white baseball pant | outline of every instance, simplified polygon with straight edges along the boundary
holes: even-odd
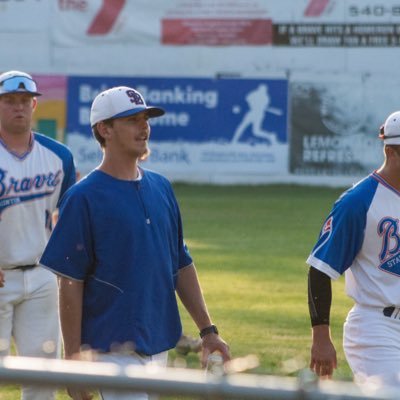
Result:
[[[355,382],[361,385],[367,385],[375,389],[388,386],[400,388],[400,312],[397,308],[391,317],[383,315],[383,308],[361,306],[357,304],[350,311],[344,325],[344,331],[343,344],[346,357],[349,364],[353,372]]]
[[[17,353],[19,356],[52,358],[59,357],[60,342],[60,334],[58,310],[58,288],[56,275],[40,266],[36,266],[30,269],[22,270],[23,269],[4,270],[5,278],[5,286],[0,289],[0,356],[9,355],[11,344],[11,338],[13,337]],[[54,400],[54,390],[45,388],[22,386],[22,400]]]
[[[130,365],[137,366],[147,366],[154,365],[163,368],[167,367],[168,353],[167,351],[151,356],[140,356],[136,354],[127,355],[123,355],[116,353],[111,353],[99,354],[98,361],[116,363],[123,368],[129,367]],[[149,395],[145,393],[127,393],[108,390],[103,390],[99,392],[102,400],[156,400],[158,396]]]

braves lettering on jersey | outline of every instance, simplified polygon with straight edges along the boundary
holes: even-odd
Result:
[[[62,195],[75,181],[75,169],[71,152],[63,145],[41,134],[33,133],[31,149],[25,155],[19,156],[9,150],[5,144],[0,141],[0,266],[6,269],[21,265],[33,264],[37,263],[47,242],[51,232],[51,219]]]
[[[385,307],[389,305],[400,306],[400,293],[399,289],[400,269],[400,192],[393,188],[378,173],[373,173],[347,191],[338,199],[326,220],[320,233],[319,239],[307,260],[308,264],[328,275],[333,279],[337,279],[341,274],[346,273],[346,290],[348,295],[361,305],[376,307]]]

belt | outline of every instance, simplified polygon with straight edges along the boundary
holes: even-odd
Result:
[[[27,265],[15,266],[15,267],[10,269],[14,270],[18,270],[16,269],[24,271],[35,267],[38,265],[36,264],[29,264]]]
[[[388,306],[390,307],[385,307],[383,310],[383,315],[387,317],[400,318],[399,314],[400,312],[400,308],[398,308],[394,306]],[[396,314],[395,312],[396,310]],[[394,314],[396,315],[393,315]]]

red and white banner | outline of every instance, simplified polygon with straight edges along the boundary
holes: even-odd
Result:
[[[185,19],[166,19],[162,20],[162,43],[168,45],[207,45],[211,46],[216,45],[261,45],[272,44],[272,25],[271,20],[265,19],[212,19],[189,18]]]
[[[384,47],[400,45],[400,0],[360,0],[356,1],[344,0],[235,0],[228,1],[202,0],[154,0],[150,2],[146,0],[79,0],[59,0],[53,17],[55,43],[62,46],[80,46],[89,44],[170,45],[178,46],[193,45],[216,46],[239,45],[253,45],[341,47]]]
[[[140,45],[258,45],[271,44],[272,25],[265,4],[265,0],[246,0],[216,1],[206,0],[198,1],[168,0],[154,0],[150,2],[146,0],[95,0],[87,1],[59,0],[55,11],[53,32],[56,44],[64,46],[78,46],[88,44],[126,43]]]
[[[400,46],[400,0],[228,0],[80,0],[0,0],[0,32],[51,32],[51,43],[57,47],[72,48],[97,45],[176,46],[200,45],[207,46],[255,46],[326,47],[387,47]]]

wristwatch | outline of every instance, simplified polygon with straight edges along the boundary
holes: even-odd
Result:
[[[205,328],[204,328],[199,332],[200,338],[202,338],[207,335],[211,333],[219,334],[217,327],[214,325],[212,325]]]

